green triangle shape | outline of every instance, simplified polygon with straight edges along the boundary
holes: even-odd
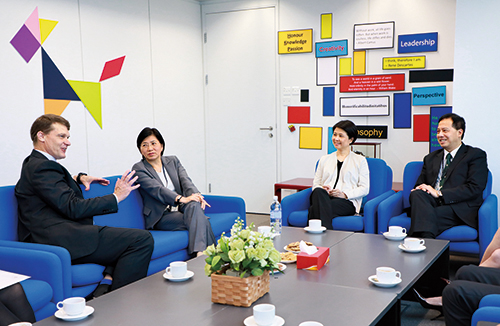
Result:
[[[101,128],[102,130],[102,123],[101,100],[101,84],[97,82],[93,82],[75,81],[68,80],[68,82],[85,106],[89,112]]]

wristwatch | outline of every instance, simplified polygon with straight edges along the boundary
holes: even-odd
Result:
[[[81,176],[87,176],[87,174],[85,173],[80,172],[77,176],[76,180],[78,184],[82,184],[81,180]]]

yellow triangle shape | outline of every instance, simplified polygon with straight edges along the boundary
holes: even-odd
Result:
[[[57,25],[58,21],[49,20],[43,19],[39,19],[40,23],[41,45],[42,44],[43,44],[46,39],[55,27]]]
[[[101,99],[101,84],[94,82],[74,81],[68,80],[68,82],[71,86],[77,95],[81,100],[89,112],[101,128],[102,129]]]
[[[44,99],[44,102],[45,114],[50,114],[61,115],[70,102],[69,100],[62,100],[48,99]]]

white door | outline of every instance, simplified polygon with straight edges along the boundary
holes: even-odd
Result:
[[[204,17],[206,38],[204,53],[205,59],[206,85],[207,171],[208,190],[213,194],[239,196],[245,200],[247,212],[268,213],[273,194],[273,187],[276,180],[277,167],[276,96],[276,43],[275,8],[267,8],[211,13],[206,13]]]

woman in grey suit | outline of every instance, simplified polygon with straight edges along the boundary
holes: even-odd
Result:
[[[177,157],[173,156],[163,156],[165,142],[158,129],[146,127],[139,134],[137,140],[137,146],[142,156],[142,160],[132,166],[138,178],[137,183],[141,185],[139,189],[144,203],[143,213],[145,221],[145,225],[148,230],[165,230],[169,231],[188,230],[189,234],[189,241],[188,250],[189,254],[201,255],[205,248],[216,241],[215,237],[208,219],[204,214],[204,208],[208,204],[195,186]]]

